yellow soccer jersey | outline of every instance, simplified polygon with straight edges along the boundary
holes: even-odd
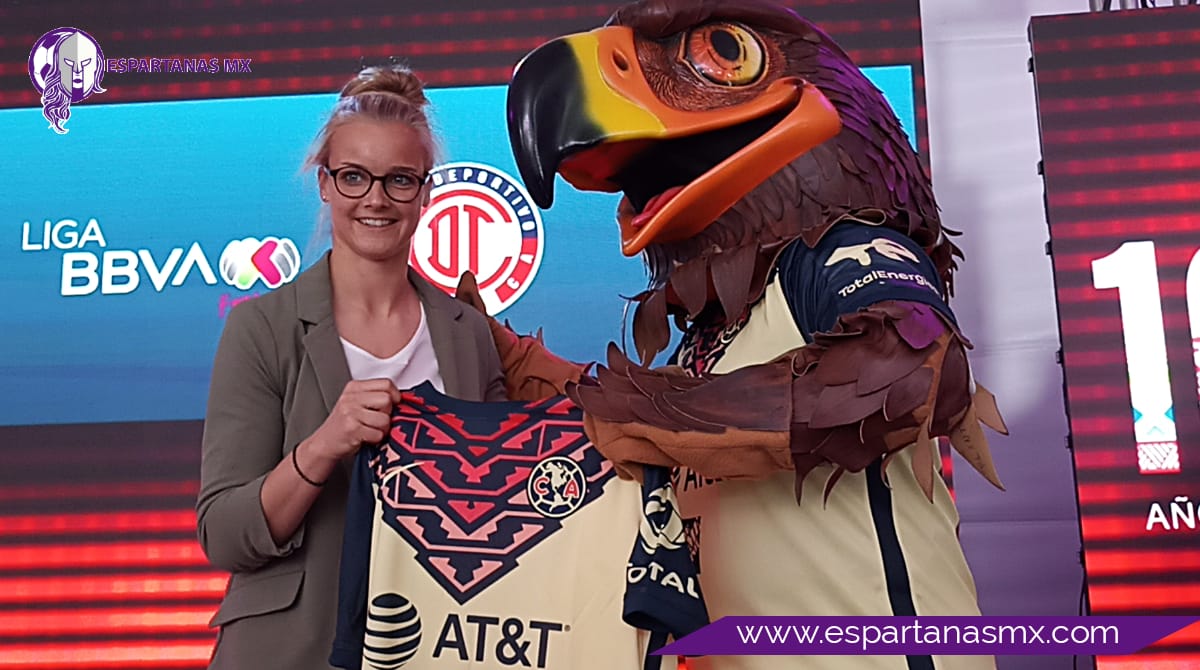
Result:
[[[622,621],[631,543],[639,535],[641,499],[638,483],[621,480],[584,434],[580,411],[564,396],[537,402],[475,403],[448,398],[426,384],[408,392],[394,411],[388,441],[359,453],[351,488],[341,572],[338,632],[330,662],[341,668],[493,669],[546,668],[554,670],[640,670],[645,667],[647,635]]]
[[[783,472],[762,481],[720,481],[705,478],[683,467],[675,471],[675,488],[684,525],[699,547],[700,580],[712,620],[729,615],[845,616],[916,615],[978,615],[975,586],[957,538],[958,513],[944,481],[936,477],[933,503],[925,497],[911,470],[912,449],[936,449],[935,442],[912,445],[897,454],[884,479],[879,462],[858,473],[845,473],[825,501],[824,487],[835,467],[821,464],[805,477],[800,504],[796,503],[793,472]],[[705,333],[689,331],[677,358],[691,372],[724,373],[769,360],[806,344],[806,333],[829,329],[837,315],[886,299],[917,300],[945,309],[936,293],[937,277],[923,251],[910,240],[890,230],[853,224],[835,226],[815,250],[797,243],[781,258],[779,271],[762,298],[742,319]],[[797,667],[815,670],[984,670],[996,667],[991,656],[814,656],[802,658],[769,656],[714,656],[691,660],[691,670],[773,670]]]

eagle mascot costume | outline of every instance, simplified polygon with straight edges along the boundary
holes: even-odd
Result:
[[[788,9],[752,0],[643,0],[620,8],[603,28],[553,40],[527,55],[514,73],[507,102],[510,139],[523,180],[538,205],[550,207],[556,173],[577,189],[623,193],[616,216],[624,255],[644,257],[650,286],[636,297],[632,328],[637,364],[610,344],[607,364],[588,370],[553,356],[540,341],[491,321],[513,399],[567,392],[583,409],[588,435],[625,477],[641,478],[645,466],[670,469],[710,615],[978,615],[974,584],[957,539],[957,510],[941,476],[937,438],[945,438],[987,480],[1000,487],[981,425],[1006,433],[992,395],[971,377],[965,340],[948,305],[958,250],[940,221],[929,178],[884,97],[829,36]],[[822,656],[804,659],[805,668],[993,668],[991,658]],[[793,667],[795,661],[769,656],[693,658],[689,668],[747,669]],[[671,321],[684,333],[669,366],[650,367],[671,340]],[[482,307],[469,275],[460,287],[461,299]]]

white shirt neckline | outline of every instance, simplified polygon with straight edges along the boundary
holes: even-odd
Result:
[[[419,305],[419,323],[411,338],[400,350],[388,357],[379,357],[339,335],[342,344],[362,357],[365,357],[380,364],[389,365],[406,365],[415,349],[419,346],[421,339],[428,336],[427,327],[423,305]]]
[[[425,311],[422,304],[419,324],[411,339],[399,351],[385,358],[378,357],[339,335],[351,378],[358,380],[381,378],[390,379],[397,388],[406,390],[428,380],[440,392],[444,392],[444,386],[428,326]]]

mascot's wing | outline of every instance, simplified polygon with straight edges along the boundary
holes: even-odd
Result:
[[[670,369],[649,370],[635,365],[610,346],[607,366],[598,367],[596,377],[567,388],[569,394],[592,418],[593,437],[599,447],[624,467],[637,462],[687,466],[710,477],[755,477],[771,472],[782,444],[786,445],[797,474],[797,487],[815,466],[826,461],[837,465],[830,487],[843,471],[859,472],[872,462],[928,437],[948,437],[956,450],[989,481],[1002,489],[980,424],[1008,433],[991,393],[971,380],[966,355],[967,341],[930,306],[890,300],[842,317],[833,331],[817,335],[815,342],[766,364],[745,367],[728,374],[694,378]],[[931,497],[934,463],[918,448],[913,457],[914,474]]]

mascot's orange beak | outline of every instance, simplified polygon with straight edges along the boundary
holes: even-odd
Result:
[[[834,137],[841,130],[841,119],[831,103],[815,86],[795,77],[778,78],[748,102],[701,111],[685,111],[665,104],[652,90],[639,66],[631,28],[607,27],[554,40],[531,52],[517,67],[508,94],[508,119],[510,139],[521,175],[536,204],[547,209],[552,203],[555,172],[580,190],[615,192],[623,189],[617,178],[624,167],[656,143],[718,131],[778,114],[782,119],[696,179],[657,197],[639,213],[623,202],[618,212],[623,254],[633,256],[652,243],[685,239],[697,234],[764,180],[814,147]]]

